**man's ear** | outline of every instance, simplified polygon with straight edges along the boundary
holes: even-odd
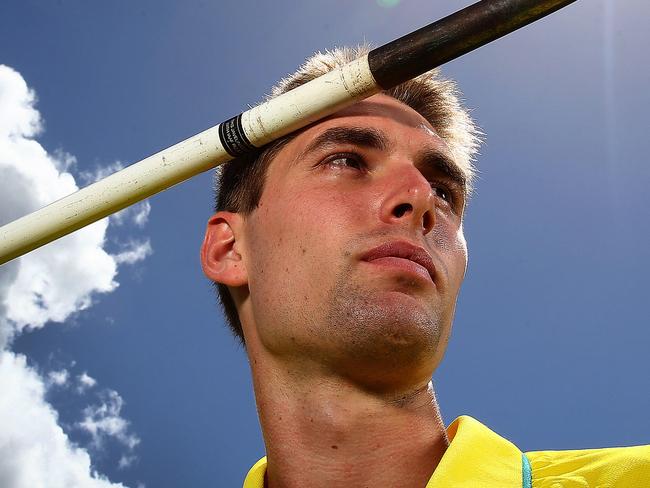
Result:
[[[201,249],[201,258],[204,274],[213,281],[234,287],[247,285],[247,272],[239,248],[241,244],[237,242],[236,237],[242,232],[243,220],[240,214],[221,211],[211,217],[207,225],[205,236]]]

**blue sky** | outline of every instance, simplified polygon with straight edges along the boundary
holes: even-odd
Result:
[[[471,257],[448,352],[434,379],[444,419],[469,413],[526,450],[581,448],[650,443],[650,371],[648,302],[650,175],[647,111],[650,107],[647,19],[650,9],[642,0],[580,1],[551,17],[446,65],[443,73],[458,80],[467,103],[487,137],[479,161],[480,179],[465,222]],[[76,446],[86,451],[96,476],[131,487],[239,486],[247,470],[263,453],[246,358],[226,329],[210,286],[200,271],[198,251],[211,206],[211,176],[205,174],[165,192],[55,252],[77,264],[53,269],[52,251],[0,271],[0,326],[15,332],[0,360],[0,440],[13,439],[26,453],[41,439],[44,446],[68,446],[57,467],[36,463],[28,467],[47,480],[79,460],[67,454]],[[274,82],[316,50],[368,41],[379,45],[464,6],[466,2],[401,0],[396,6],[374,0],[318,2],[188,1],[106,2],[11,0],[0,5],[0,63],[13,69],[0,72],[0,183],[0,219],[9,219],[70,182],[48,186],[45,167],[70,174],[80,186],[107,168],[129,164],[227,118],[258,102]],[[0,464],[0,484],[9,488],[29,486],[19,458],[11,468]],[[16,187],[17,167],[38,184]],[[32,106],[41,114],[42,131],[31,130]],[[27,269],[47,274],[39,289],[35,273],[16,285]],[[89,473],[77,486],[111,486],[108,481],[95,485]],[[37,94],[34,102],[20,87],[21,79]],[[3,459],[18,453],[0,442]],[[78,275],[84,287],[72,285]]]

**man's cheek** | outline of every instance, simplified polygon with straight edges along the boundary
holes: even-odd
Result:
[[[462,223],[461,224],[458,228],[455,234],[456,235],[456,239],[457,247],[458,248],[462,250],[467,254],[467,243],[464,234],[464,229]]]

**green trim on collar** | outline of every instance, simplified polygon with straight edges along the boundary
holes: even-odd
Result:
[[[530,463],[525,453],[522,453],[522,484],[523,488],[532,488],[532,471]]]

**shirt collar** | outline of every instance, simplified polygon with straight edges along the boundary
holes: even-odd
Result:
[[[449,445],[426,487],[431,488],[476,486],[479,481],[482,488],[522,487],[522,452],[512,443],[495,433],[475,419],[468,416],[460,416],[446,429],[450,441]]]
[[[522,453],[515,445],[492,431],[478,421],[468,416],[460,416],[446,429],[450,444],[425,488],[476,486],[478,480],[482,488],[518,487],[522,485]],[[266,471],[267,460],[264,456],[250,470],[244,482],[243,488],[264,488],[264,479]]]

